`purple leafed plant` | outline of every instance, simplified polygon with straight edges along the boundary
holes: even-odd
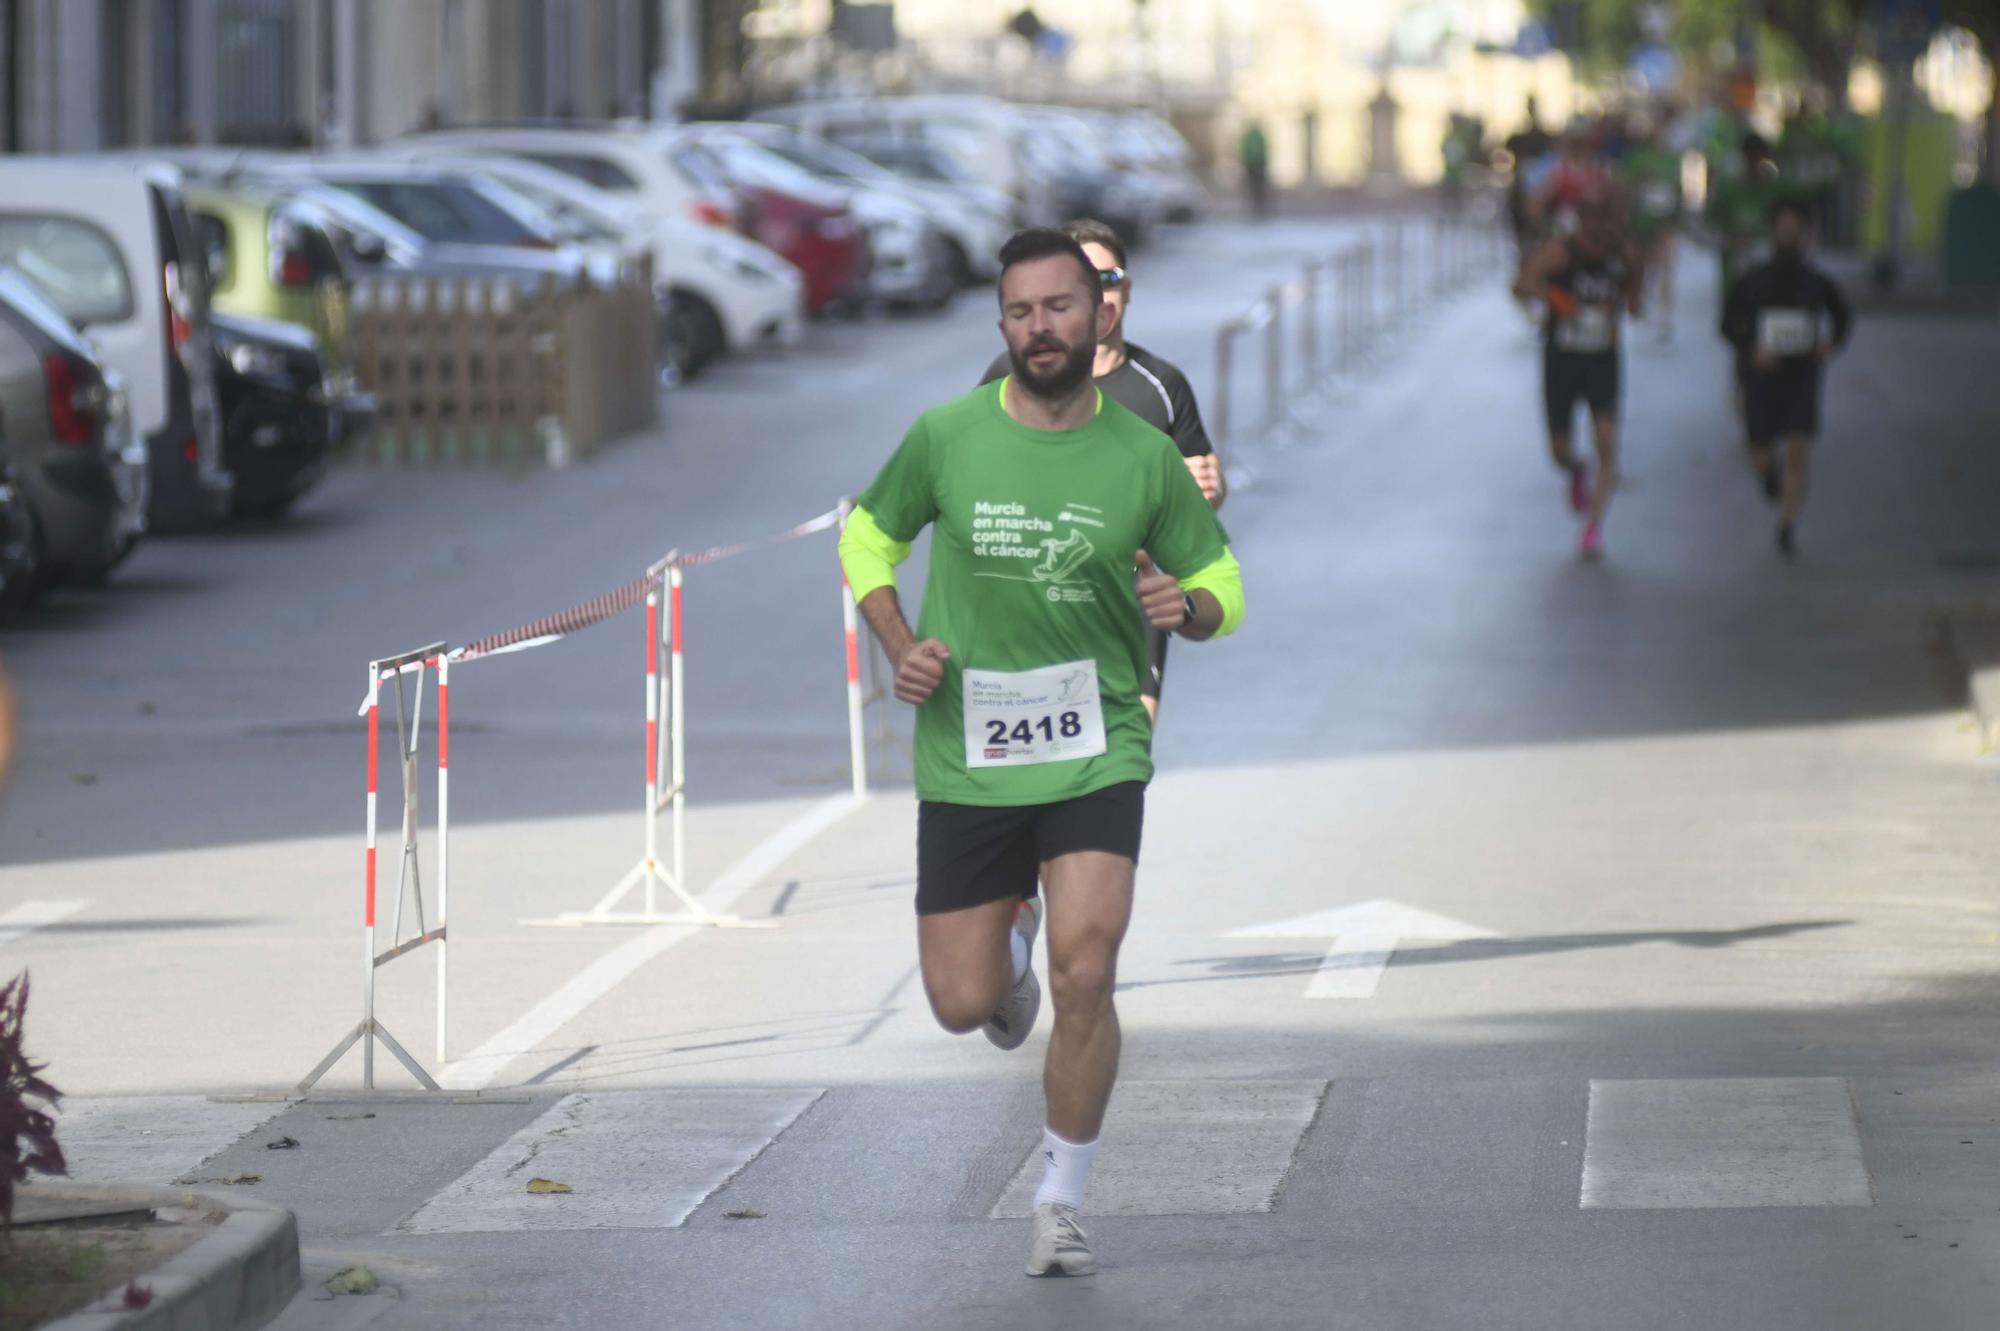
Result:
[[[24,1016],[29,992],[29,975],[25,972],[0,986],[0,1226],[8,1233],[10,1242],[15,1189],[32,1172],[56,1175],[67,1174],[67,1166],[55,1136],[55,1124],[49,1113],[30,1102],[31,1095],[53,1106],[59,1102],[60,1094],[38,1075],[46,1065],[28,1060],[23,1045]]]

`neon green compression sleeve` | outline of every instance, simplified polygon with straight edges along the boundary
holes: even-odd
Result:
[[[1240,566],[1230,550],[1226,549],[1223,555],[1190,577],[1177,579],[1183,591],[1206,590],[1216,598],[1223,612],[1222,624],[1214,636],[1219,638],[1234,632],[1243,622],[1246,608]]]
[[[853,594],[857,603],[882,586],[895,587],[895,567],[910,557],[911,543],[896,540],[888,535],[865,508],[857,507],[848,517],[839,544],[839,555]]]

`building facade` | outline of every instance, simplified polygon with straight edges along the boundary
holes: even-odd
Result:
[[[360,145],[426,126],[550,118],[666,115],[732,83],[714,64],[731,49],[709,30],[741,30],[742,0],[0,0],[0,151],[63,152],[161,144]]]

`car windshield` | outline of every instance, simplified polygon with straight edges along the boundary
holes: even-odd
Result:
[[[468,184],[445,180],[342,180],[330,182],[336,189],[358,198],[433,242],[515,246],[543,244],[549,239]]]
[[[878,182],[891,175],[884,168],[860,154],[829,144],[791,135],[758,135],[755,140],[764,149],[803,169],[823,178],[851,181]]]
[[[730,180],[739,184],[754,185],[809,199],[819,198],[827,187],[822,177],[757,144],[730,136],[718,136],[704,145],[722,165]]]
[[[133,291],[124,261],[114,241],[94,225],[80,219],[42,214],[0,214],[0,264],[12,265],[37,286],[70,322],[79,325],[120,321],[132,315]]]
[[[736,196],[729,172],[705,146],[690,142],[682,142],[673,146],[667,154],[668,163],[698,189],[718,201],[734,200]]]
[[[884,168],[913,179],[948,184],[971,184],[971,177],[946,154],[938,149],[914,144],[871,144],[855,149],[862,155]]]
[[[500,179],[506,187],[559,223],[571,234],[589,239],[604,240],[618,239],[620,233],[607,219],[578,205],[560,192],[518,177],[504,176]]]

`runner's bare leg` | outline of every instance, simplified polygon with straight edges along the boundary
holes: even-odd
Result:
[[[991,1017],[1014,982],[1009,940],[1021,899],[1012,897],[958,910],[918,916],[919,959],[926,993],[939,1025],[955,1035],[978,1030]]]
[[[1131,917],[1135,867],[1130,859],[1105,851],[1078,851],[1043,863],[1042,872],[1048,895],[1047,931],[1049,988],[1055,1015],[1044,1074],[1048,1127],[1068,1142],[1087,1143],[1097,1138],[1116,1076],[1122,1038],[1114,1003],[1117,955]]]

